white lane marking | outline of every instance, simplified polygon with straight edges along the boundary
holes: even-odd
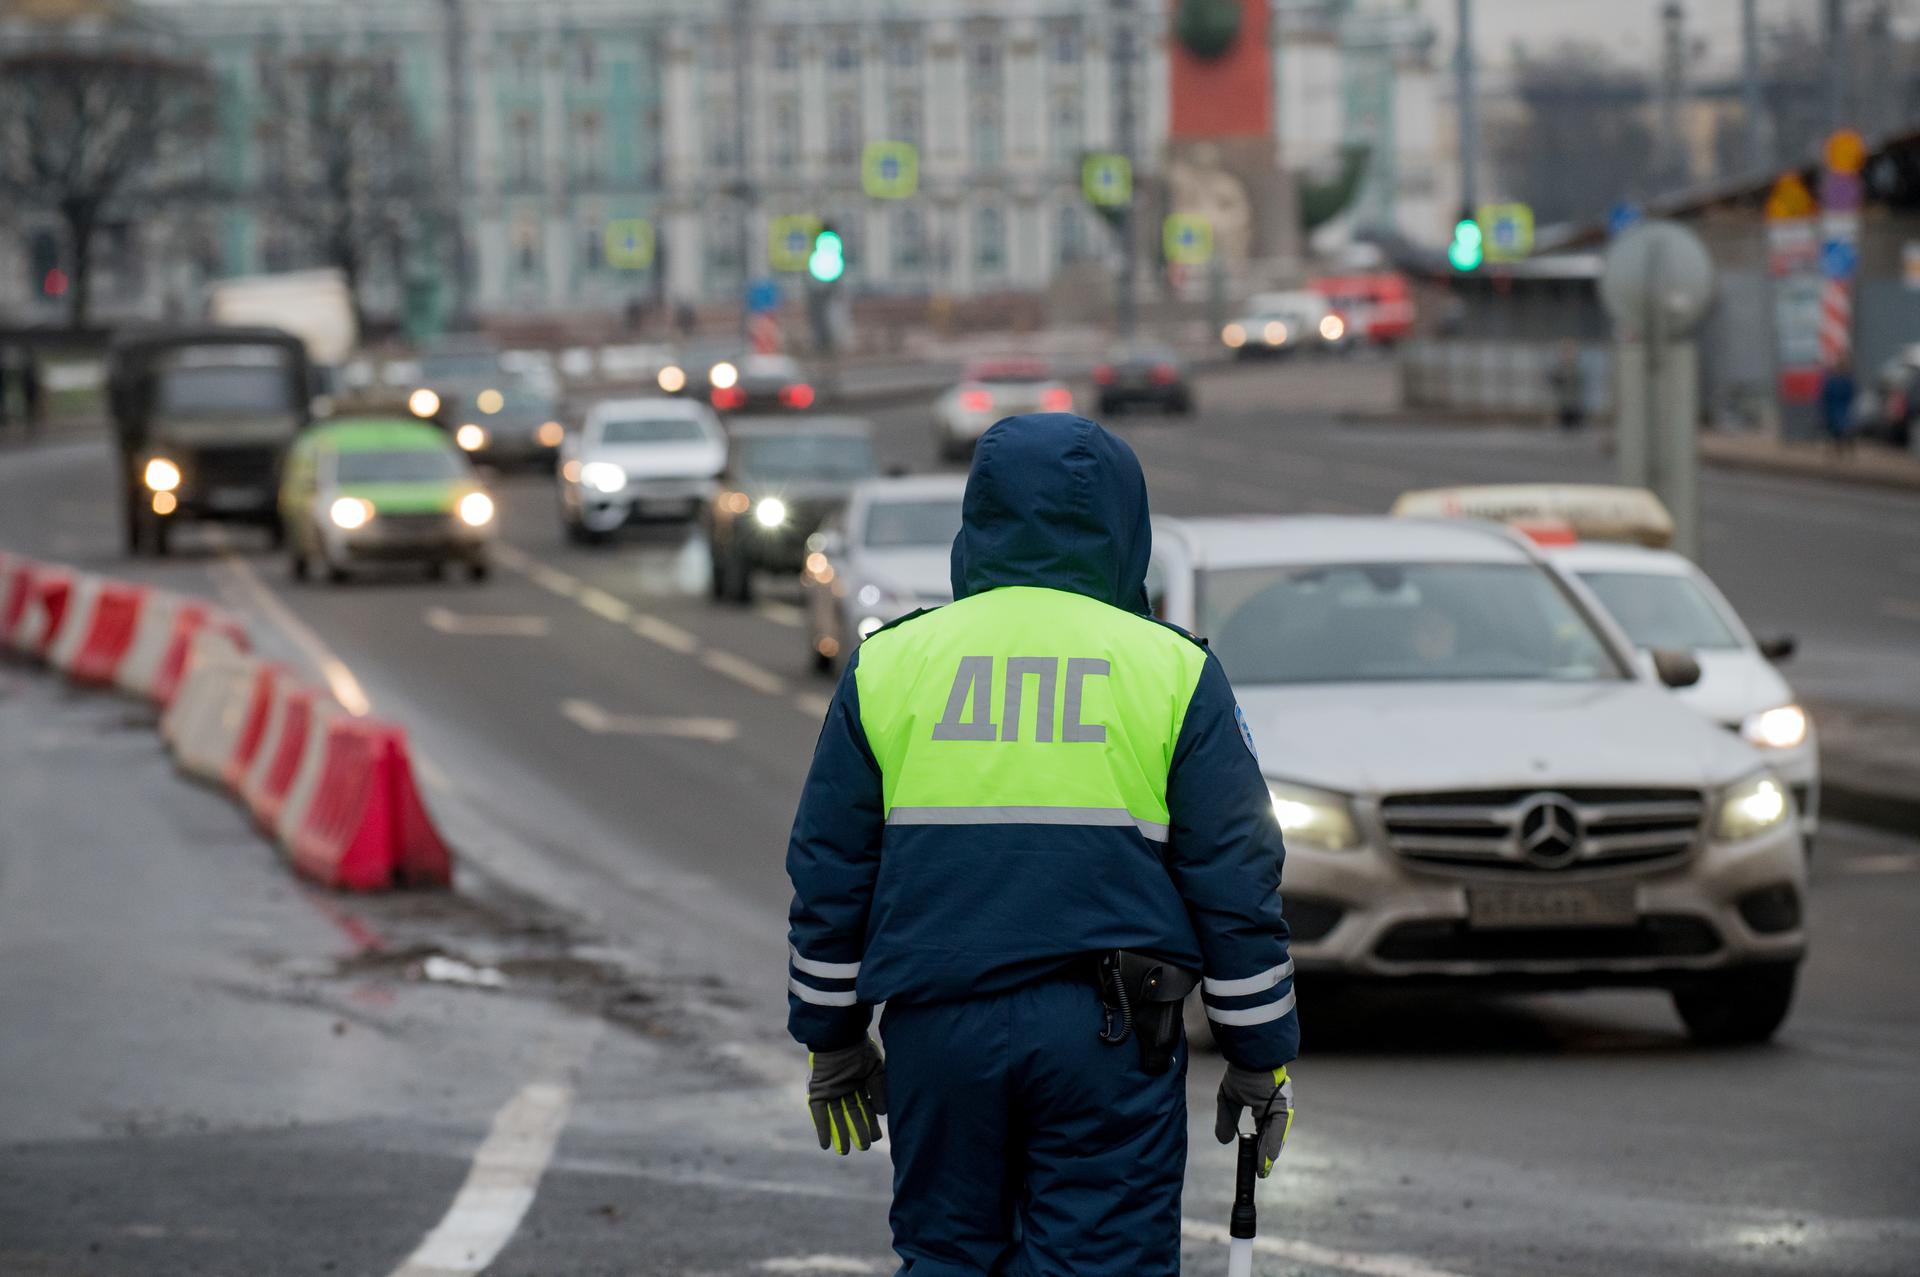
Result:
[[[831,699],[827,696],[811,692],[799,692],[793,698],[793,705],[803,713],[815,718],[824,719],[831,706]]]
[[[437,631],[451,635],[487,637],[542,637],[550,632],[550,622],[544,617],[533,615],[469,614],[459,613],[445,607],[436,606],[425,609],[424,619],[427,625]]]
[[[793,628],[799,628],[804,624],[806,615],[802,608],[789,604],[770,600],[758,603],[755,608],[756,612],[764,618],[777,624]]]
[[[1295,1239],[1260,1237],[1253,1240],[1255,1252],[1281,1256],[1292,1262],[1371,1277],[1464,1277],[1458,1273],[1433,1266],[1418,1258],[1400,1254],[1338,1250]],[[1231,1239],[1229,1228],[1211,1222],[1182,1220],[1182,1232],[1186,1239],[1225,1246]]]
[[[690,632],[656,617],[646,614],[639,614],[632,619],[631,628],[636,634],[680,654],[691,654],[699,648],[699,640]]]
[[[511,1239],[531,1205],[571,1108],[572,1089],[548,1081],[527,1084],[495,1117],[490,1132],[475,1154],[467,1179],[455,1197],[447,1213],[391,1277],[453,1277],[480,1273],[488,1267]]]
[[[538,585],[560,596],[572,598],[578,597],[582,587],[579,581],[565,573],[536,561],[525,566],[525,573]]]
[[[1908,873],[1920,873],[1920,853],[1889,853],[1885,854],[1856,857],[1841,862],[1837,867],[1839,872],[1854,875],[1874,875]]]
[[[496,540],[492,548],[494,559],[504,565],[518,571],[526,571],[532,562],[531,558],[512,544],[501,540]]]
[[[736,739],[739,725],[732,720],[709,717],[685,716],[638,716],[612,713],[591,702],[576,698],[563,701],[560,708],[563,715],[587,732],[598,735],[662,736],[722,743]]]
[[[701,661],[709,668],[754,689],[770,695],[781,695],[786,689],[786,682],[781,677],[746,659],[720,649],[711,649],[702,654]]]
[[[848,1256],[820,1255],[781,1257],[761,1261],[754,1267],[763,1272],[804,1274],[819,1273],[862,1274],[884,1273],[895,1269],[897,1264],[890,1261],[869,1261]]]
[[[308,658],[319,671],[339,704],[353,716],[366,716],[371,710],[370,699],[351,671],[328,647],[325,642],[260,581],[250,564],[230,551],[223,551],[221,560],[243,592]]]
[[[633,613],[630,606],[612,594],[595,587],[584,586],[578,590],[577,601],[585,608],[617,624],[626,624]]]
[[[1883,614],[1905,620],[1920,621],[1920,601],[1890,597],[1881,599],[1880,609]]]

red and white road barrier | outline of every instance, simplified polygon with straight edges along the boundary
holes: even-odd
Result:
[[[446,886],[452,881],[452,854],[430,818],[416,786],[406,733],[392,723],[350,716],[325,694],[298,681],[287,667],[252,656],[244,627],[206,602],[0,552],[0,646],[42,659],[80,683],[115,687],[161,704],[160,734],[181,771],[231,790],[287,854],[297,872],[329,887],[366,891],[405,886]]]

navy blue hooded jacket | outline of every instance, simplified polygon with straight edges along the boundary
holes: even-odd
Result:
[[[1269,795],[1223,670],[1206,654],[1165,765],[1166,822],[1030,823],[1026,808],[990,808],[987,819],[886,820],[882,773],[867,731],[887,732],[861,704],[856,652],[830,706],[792,831],[786,864],[795,892],[790,914],[790,1031],[815,1051],[845,1047],[865,1035],[876,1002],[950,1002],[1055,976],[1087,955],[1119,947],[1153,953],[1204,973],[1203,997],[1225,1056],[1245,1068],[1272,1069],[1293,1060],[1299,1036],[1278,888],[1284,852]],[[1144,477],[1131,448],[1095,423],[1063,413],[1007,418],[982,436],[969,480],[951,563],[956,601],[1014,586],[1064,592],[1104,604],[1115,628],[1151,624],[1145,586],[1152,542]],[[908,617],[886,643],[933,639],[967,609],[959,607]],[[1175,630],[1168,643],[1194,642]]]

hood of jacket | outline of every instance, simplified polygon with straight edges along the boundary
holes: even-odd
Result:
[[[990,428],[979,441],[963,499],[962,528],[953,545],[951,575],[956,600],[1003,586],[1031,586],[1075,592],[1141,615],[1149,614],[1145,581],[1152,546],[1146,486],[1139,461],[1127,443],[1094,422],[1068,413],[1010,416]]]

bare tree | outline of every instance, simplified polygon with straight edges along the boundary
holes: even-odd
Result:
[[[0,196],[18,208],[55,211],[64,226],[70,272],[68,323],[84,327],[89,314],[98,233],[116,208],[127,213],[136,193],[146,202],[164,199],[192,183],[195,152],[203,135],[207,101],[205,77],[195,64],[145,50],[92,43],[70,47],[40,45],[0,53]]]
[[[342,271],[359,320],[363,319],[361,290],[373,264],[385,259],[401,275],[410,254],[431,243],[446,226],[450,209],[436,180],[436,170],[390,60],[321,50],[294,56],[268,69],[257,137],[262,162],[259,193],[270,216],[295,233],[320,260]]]

